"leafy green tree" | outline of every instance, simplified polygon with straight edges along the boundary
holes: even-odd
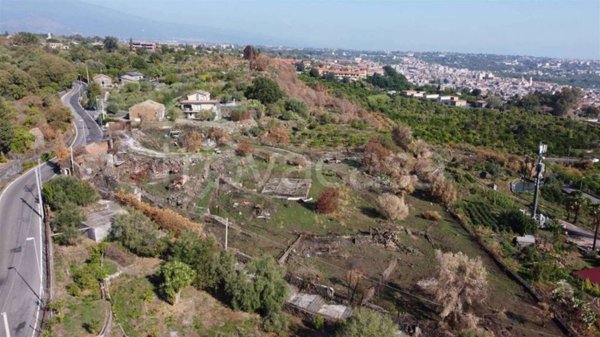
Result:
[[[184,231],[173,243],[170,248],[170,254],[171,258],[188,264],[196,273],[194,281],[194,286],[199,289],[210,289],[216,287],[219,282],[219,274],[216,272],[219,261],[218,251],[219,253],[219,248],[213,237],[203,238],[197,233],[192,231]]]
[[[287,296],[287,284],[283,277],[283,272],[277,265],[275,260],[269,256],[253,260],[247,267],[245,272],[239,273],[237,278],[229,285],[229,289],[232,295],[232,306],[236,309],[253,312],[257,312],[264,316],[276,314],[280,312]]]
[[[291,111],[304,117],[308,117],[308,108],[305,102],[292,98],[287,98],[284,103],[284,107],[286,111]]]
[[[110,238],[121,243],[126,248],[135,254],[140,256],[151,257],[159,256],[166,248],[167,244],[165,240],[161,239],[161,233],[158,229],[158,226],[150,219],[140,212],[133,209],[129,209],[127,214],[118,214],[111,229]]]
[[[395,323],[388,317],[371,310],[365,309],[359,309],[354,311],[352,317],[337,331],[336,336],[341,337],[393,337],[398,329]]]
[[[100,85],[95,82],[93,82],[88,85],[87,92],[87,108],[90,109],[95,109],[97,105],[97,97],[101,95],[101,90]]]
[[[106,36],[103,41],[103,45],[106,51],[107,51],[110,53],[114,52],[118,47],[118,39],[115,37],[110,36]]]
[[[14,111],[10,108],[8,104],[4,99],[0,98],[0,157],[4,156],[8,151],[14,137],[14,131],[12,123],[14,116]]]
[[[60,244],[67,245],[74,245],[77,241],[80,226],[85,219],[83,212],[74,204],[67,204],[66,207],[57,212],[54,216],[51,223],[54,232],[61,235],[55,236],[55,240]]]
[[[260,77],[253,80],[252,85],[246,89],[245,96],[249,99],[255,99],[266,105],[269,104],[274,103],[283,97],[283,93],[280,89],[276,82],[270,79],[262,77]]]
[[[160,269],[160,275],[162,282],[160,286],[161,293],[170,304],[176,304],[181,290],[191,284],[195,276],[195,273],[193,269],[185,263],[175,260],[163,264]]]
[[[71,176],[59,176],[44,184],[42,192],[45,202],[49,205],[52,210],[58,210],[66,207],[70,207],[73,204],[81,206],[86,206],[99,199],[95,189],[88,183]]]

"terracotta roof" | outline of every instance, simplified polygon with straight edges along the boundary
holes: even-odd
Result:
[[[596,268],[583,269],[576,272],[574,274],[579,277],[583,279],[587,279],[593,284],[595,284],[600,285],[600,267],[594,267]]]

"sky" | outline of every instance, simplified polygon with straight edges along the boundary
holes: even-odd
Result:
[[[90,3],[108,7],[139,16],[167,22],[179,22],[255,33],[292,47],[321,47],[375,50],[438,51],[544,56],[592,59],[600,59],[600,0],[217,0],[83,0]]]

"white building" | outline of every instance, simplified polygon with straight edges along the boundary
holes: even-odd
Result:
[[[113,86],[113,82],[111,77],[103,74],[98,74],[93,77],[93,81],[99,85],[100,87],[105,89],[110,88]]]
[[[202,90],[198,90],[194,92],[187,95],[184,99],[180,100],[180,107],[185,114],[186,114],[186,118],[192,119],[196,117],[197,112],[209,111],[214,112],[219,102],[216,100],[211,100],[210,93]]]
[[[138,72],[129,72],[126,74],[121,76],[121,82],[124,83],[134,82],[138,82],[144,79],[144,75]]]

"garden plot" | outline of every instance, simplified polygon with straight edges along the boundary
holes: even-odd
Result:
[[[267,182],[263,188],[262,194],[269,196],[291,200],[307,200],[310,191],[311,183],[311,179],[280,178],[272,177]]]

